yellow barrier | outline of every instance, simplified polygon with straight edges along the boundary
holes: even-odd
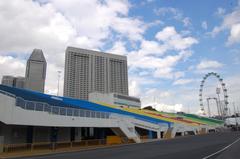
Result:
[[[95,139],[93,140],[88,140],[72,141],[54,142],[50,142],[32,143],[12,144],[6,144],[2,145],[4,154],[5,153],[20,152],[33,151],[37,150],[41,151],[45,150],[50,151],[54,151],[58,149],[75,148],[79,148],[94,147],[94,146],[96,147],[106,145],[106,139]]]
[[[2,145],[3,151],[3,153],[17,153],[39,151],[47,151],[49,152],[58,150],[71,149],[82,149],[90,147],[99,147],[109,145],[118,144],[129,143],[133,143],[134,141],[126,138],[122,138],[117,136],[107,136],[107,139],[100,139],[86,140],[72,141],[50,142],[31,143],[13,144],[6,144]]]
[[[207,133],[207,129],[206,128],[202,128],[199,132],[199,134],[206,134]]]
[[[140,139],[143,140],[149,139],[150,138],[146,135],[144,136],[140,136]]]
[[[121,138],[118,136],[107,136],[107,144],[110,145],[115,144],[119,144],[123,143]]]

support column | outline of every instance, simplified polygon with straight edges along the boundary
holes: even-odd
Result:
[[[94,137],[97,139],[104,139],[105,137],[105,129],[103,128],[95,128],[94,131]]]
[[[53,142],[57,142],[58,128],[56,127],[52,127],[51,130],[50,141]]]
[[[150,129],[148,132],[148,138],[151,139],[153,138],[153,133]]]
[[[71,127],[70,132],[70,141],[75,141],[75,127]]]
[[[159,131],[161,130],[157,131],[157,138],[160,139],[161,139],[161,131]]]
[[[75,139],[76,141],[80,141],[82,138],[82,128],[75,128]]]
[[[33,128],[35,127],[31,126],[28,126],[27,129],[26,139],[26,143],[33,143]]]
[[[3,151],[4,138],[4,136],[0,136],[0,153],[4,152]]]

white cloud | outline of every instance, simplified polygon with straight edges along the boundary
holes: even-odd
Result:
[[[170,17],[171,14],[174,17],[172,18],[183,23],[183,26],[187,27],[191,25],[191,19],[188,17],[184,17],[182,11],[176,8],[170,7],[161,7],[159,8],[154,10],[155,14],[159,16],[166,16]]]
[[[201,27],[206,30],[208,29],[208,26],[206,21],[204,21],[201,23]]]
[[[156,34],[156,37],[159,41],[164,43],[171,48],[173,48],[177,50],[183,50],[188,48],[194,44],[197,44],[198,42],[198,40],[192,37],[184,37],[180,34],[176,32],[175,28],[171,26],[167,26],[161,31]]]
[[[2,40],[0,44],[0,50],[1,58],[11,60],[12,57],[16,63],[25,63],[26,58],[29,56],[34,48],[38,48],[42,49],[48,63],[46,86],[46,92],[51,93],[56,93],[56,82],[51,81],[57,81],[57,70],[63,70],[64,64],[64,53],[66,48],[68,45],[98,50],[109,41],[112,41],[111,34],[114,30],[114,33],[131,41],[142,40],[142,35],[147,28],[144,22],[137,18],[128,16],[128,14],[131,4],[126,0],[112,0],[100,1],[94,0],[90,1],[86,0],[77,1],[51,0],[45,0],[40,3],[37,1],[11,0],[13,1],[0,1],[0,18],[1,22],[0,29],[0,35]],[[8,62],[13,64],[8,71],[1,71],[0,76],[7,74],[15,74],[21,72],[24,76],[23,64],[20,68],[15,68],[15,62]],[[125,54],[127,51],[123,43],[119,41],[112,48],[115,53]]]
[[[233,76],[225,78],[224,79],[225,84],[226,82],[226,87],[228,92],[229,100],[230,103],[229,106],[233,112],[232,103],[233,102],[235,102],[236,106],[238,106],[240,111],[240,106],[239,105],[240,101],[239,97],[240,95],[239,91],[240,93],[240,80],[239,82],[240,76],[238,75],[233,75]]]
[[[158,41],[150,41],[144,40],[141,42],[140,49],[136,51],[133,51],[128,54],[129,66],[132,68],[150,69],[152,71],[152,75],[157,78],[170,79],[175,79],[185,76],[181,71],[175,71],[174,68],[180,61],[184,61],[193,54],[189,50],[192,45],[198,43],[196,39],[190,36],[185,37],[185,36],[177,32],[174,27],[170,26],[164,28],[160,31],[155,36]],[[178,52],[174,55],[170,55],[164,56],[166,52],[172,50]]]
[[[124,42],[120,41],[116,41],[113,45],[111,49],[106,51],[106,52],[111,53],[117,54],[120,55],[127,55],[128,51],[126,50]]]
[[[141,47],[138,53],[142,55],[156,55],[160,56],[164,54],[167,50],[168,49],[166,45],[161,45],[156,41],[151,41],[143,40],[141,43],[140,47]]]
[[[160,41],[163,41],[168,40],[172,37],[176,35],[177,33],[174,27],[170,26],[172,27],[169,26],[167,27],[166,27],[161,31],[157,33],[155,37]]]
[[[183,107],[183,105],[181,104],[172,104],[169,102],[169,98],[170,99],[175,95],[168,91],[160,91],[159,89],[153,88],[146,91],[146,95],[141,98],[142,100],[142,107],[151,106],[160,111],[171,112],[177,112],[182,111]],[[166,104],[169,103],[171,104]]]
[[[158,111],[163,111],[176,113],[177,112],[181,112],[183,109],[183,105],[181,104],[167,105],[169,104],[158,103],[160,104],[156,104],[155,107]]]
[[[2,54],[5,52],[20,52],[21,56],[24,52],[25,55],[32,51],[33,48],[41,48],[50,52],[54,50],[55,54],[59,55],[59,51],[66,45],[62,45],[73,36],[74,36],[75,32],[73,28],[66,18],[56,11],[52,5],[48,4],[41,6],[36,2],[28,1],[13,1],[9,2],[5,1],[0,1],[0,18],[1,22],[0,29],[0,36],[5,40],[1,42],[0,47]]]
[[[178,9],[171,7],[161,7],[163,8],[159,8],[154,10],[155,14],[162,16],[163,16],[170,13],[175,15],[176,16],[181,17],[182,15],[182,14]]]
[[[11,56],[0,56],[0,79],[1,79],[3,75],[24,76],[23,77],[25,76],[26,62],[25,60],[21,60],[17,58],[15,58]],[[60,70],[62,71],[61,77],[60,80],[60,85],[63,85],[63,71],[62,68],[56,66],[56,65],[49,63],[48,63],[47,67],[46,84],[46,88],[45,92],[48,93],[57,95],[57,84],[58,76],[57,71]],[[62,88],[60,88],[60,94],[62,94]],[[9,69],[6,69],[7,68]]]
[[[156,0],[143,0],[143,2],[142,0],[140,4],[143,6],[147,5],[148,4],[152,3]]]
[[[231,44],[240,42],[240,23],[232,25],[230,32],[230,36],[228,38],[228,44]]]
[[[189,17],[185,17],[182,21],[185,27],[188,26],[192,25],[191,24],[191,21]]]
[[[140,87],[141,89],[139,82],[134,80],[131,80],[129,84],[129,94],[132,96],[138,96],[138,98],[141,94],[141,92]]]
[[[184,77],[184,73],[180,70],[175,70],[175,66],[188,58],[192,55],[191,46],[198,43],[198,40],[194,38],[188,30],[178,31],[172,26],[165,27],[156,34],[156,39],[148,40],[143,37],[145,32],[148,28],[164,23],[158,20],[146,24],[141,18],[130,16],[129,11],[132,6],[127,0],[107,0],[103,1],[97,0],[75,0],[71,1],[57,0],[41,0],[41,4],[37,1],[11,0],[13,1],[0,1],[0,21],[1,19],[0,32],[1,39],[0,48],[0,76],[7,74],[18,75],[24,75],[26,59],[35,47],[42,49],[46,57],[48,63],[46,85],[46,93],[57,94],[57,82],[58,78],[57,73],[58,69],[62,71],[60,85],[63,86],[63,77],[64,55],[66,47],[70,45],[84,48],[101,50],[109,44],[110,49],[105,52],[127,55],[130,69],[141,70],[136,78],[135,75],[129,75],[129,87],[130,95],[143,96],[148,96],[152,92],[142,89],[147,85],[153,85],[162,81],[157,78],[178,79]],[[171,92],[167,91],[157,92],[162,101],[158,103],[171,107],[178,103],[182,102],[179,100],[171,100],[176,95]],[[174,15],[174,19],[183,22],[185,18],[185,25],[190,24],[191,20],[184,16],[176,9],[169,9]],[[128,40],[132,44],[137,46],[133,47],[128,44]],[[59,93],[62,94],[62,86]],[[146,103],[148,101],[145,97]]]
[[[0,54],[0,79],[1,79],[3,75],[8,75],[21,76],[25,76],[25,62],[22,60],[20,60],[11,56],[1,56]]]
[[[226,11],[224,8],[219,7],[218,9],[217,7],[217,12],[216,10],[215,15],[219,16],[219,17],[224,15]]]
[[[130,53],[128,56],[129,58],[129,65],[130,67],[150,69],[157,69],[162,70],[166,69],[169,72],[171,72],[171,69],[168,69],[176,65],[178,62],[187,58],[192,55],[190,51],[183,51],[176,55],[169,55],[163,58],[160,58],[152,56],[148,56],[142,55],[137,52]]]
[[[185,75],[184,71],[177,71],[175,72],[174,73],[174,78],[177,79],[185,76]]]
[[[158,78],[172,79],[174,75],[173,76],[172,69],[173,68],[166,67],[168,68],[159,69],[161,68],[156,69],[155,73],[154,71],[154,76]]]
[[[175,81],[174,81],[173,85],[183,85],[188,84],[194,81],[192,80],[194,79],[179,79]]]
[[[240,35],[239,31],[240,23],[240,4],[238,4],[238,6],[234,8],[234,9],[231,13],[224,15],[220,16],[223,17],[223,21],[221,25],[217,26],[215,26],[210,34],[214,37],[215,36],[219,33],[225,30],[229,30],[230,32],[230,34],[228,38],[227,45],[231,45],[235,43],[239,43],[240,41]],[[224,12],[222,11],[218,11],[222,14],[224,14]]]
[[[58,89],[58,85],[57,80],[58,82],[58,71],[61,71],[59,82],[60,86],[62,86],[63,86],[64,72],[63,68],[55,65],[56,64],[48,63],[47,68],[46,77],[46,81],[45,92],[49,94],[52,94],[57,95]],[[61,87],[59,89],[59,95],[62,95],[63,93],[63,88]]]
[[[167,91],[160,90],[156,88],[152,88],[147,90],[146,89],[146,93],[144,97],[142,98],[146,98],[149,100],[143,100],[146,102],[143,102],[143,105],[147,105],[147,103],[156,102],[160,103],[158,101],[162,99],[171,97],[173,94],[171,92]]]
[[[154,73],[154,77],[166,79],[177,79],[181,77],[184,77],[184,72],[176,71],[177,72],[173,71],[173,69],[169,67],[166,68],[162,69],[156,69],[156,71]]]
[[[165,24],[164,23],[163,21],[159,20],[155,20],[152,22],[150,22],[145,25],[147,29],[148,28],[156,26]]]
[[[4,1],[0,1],[0,18],[1,22],[0,29],[0,36],[5,39],[0,45],[1,52],[19,52],[27,54],[32,51],[33,48],[40,48],[44,50],[49,62],[53,59],[56,60],[55,56],[62,56],[57,63],[63,65],[64,59],[63,53],[67,45],[75,45],[82,47],[94,49],[99,48],[104,44],[103,41],[108,39],[112,29],[119,34],[132,40],[140,40],[146,28],[145,24],[139,19],[128,16],[128,11],[131,6],[127,1],[115,0],[117,1],[107,0],[106,3],[95,1],[90,1],[86,0],[76,1],[52,0],[40,5],[37,1],[26,1],[14,0],[10,2]]]
[[[215,69],[220,68],[224,65],[223,64],[217,61],[211,60],[202,60],[197,66],[196,68],[199,70],[210,69]]]

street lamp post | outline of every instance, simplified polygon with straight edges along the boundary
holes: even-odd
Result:
[[[60,83],[61,71],[57,71],[58,73],[58,83],[57,96],[59,96],[59,91]]]

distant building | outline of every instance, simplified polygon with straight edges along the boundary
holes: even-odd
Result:
[[[38,49],[34,49],[30,57],[27,62],[25,77],[26,81],[25,86],[26,89],[28,89],[40,92],[44,92],[45,81],[46,75],[46,70],[47,64],[43,53],[42,50]]]
[[[66,50],[65,64],[64,87],[64,96],[76,98],[86,100],[88,100],[89,92],[95,92],[95,91],[103,93],[117,93],[121,94],[128,95],[128,80],[127,61],[127,57],[125,56],[118,55],[100,52],[72,47],[68,47]]]
[[[2,85],[4,85],[13,87],[14,85],[14,81],[15,77],[13,76],[3,76],[2,79],[2,83],[1,81]]]
[[[16,77],[14,81],[14,86],[18,88],[25,88],[25,78],[23,77]]]
[[[137,108],[141,108],[141,102],[139,98],[125,95],[114,93],[107,93],[91,92],[93,93],[89,93],[89,101],[101,104],[107,104],[119,106],[126,107]]]
[[[13,87],[21,88],[25,88],[25,78],[23,77],[6,76],[3,76],[2,79],[2,84],[5,85]]]

